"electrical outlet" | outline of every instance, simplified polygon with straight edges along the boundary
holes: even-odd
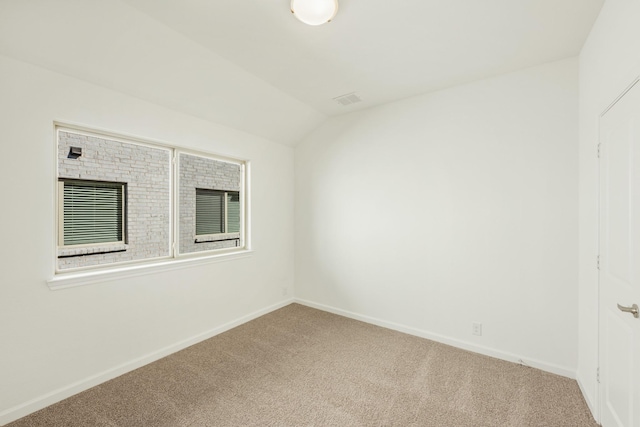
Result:
[[[288,287],[284,286],[286,287],[282,287],[282,296],[287,296],[288,294]]]
[[[473,324],[472,322],[472,334],[477,336],[481,336],[482,334],[482,325],[483,324],[474,322]]]

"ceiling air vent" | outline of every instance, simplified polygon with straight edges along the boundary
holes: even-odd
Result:
[[[343,95],[333,98],[334,100],[340,104],[340,105],[345,106],[352,104],[357,103],[362,101],[355,92]]]

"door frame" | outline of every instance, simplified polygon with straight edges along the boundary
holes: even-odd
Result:
[[[600,367],[602,359],[601,355],[603,350],[602,345],[602,314],[600,309],[602,290],[601,270],[600,269],[601,228],[602,212],[601,214],[602,202],[602,196],[601,191],[602,181],[601,172],[600,153],[602,141],[601,127],[602,119],[620,100],[636,86],[640,83],[640,74],[632,80],[632,81],[598,116],[597,172],[598,176],[597,185],[597,261],[598,292],[597,299],[597,314],[598,320],[597,343],[597,391],[596,402],[597,409],[596,420],[600,425],[602,418],[602,407],[604,400],[602,395],[604,391],[600,377]]]

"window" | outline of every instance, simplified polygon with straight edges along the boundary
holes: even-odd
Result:
[[[124,243],[125,199],[125,185],[121,183],[115,183],[92,181],[60,180],[59,184],[62,201],[60,205],[60,225],[59,246],[66,246],[111,243]]]
[[[185,153],[179,153],[178,160],[179,190],[179,253],[184,254],[216,250],[244,247],[243,224],[243,203],[244,167],[242,163],[226,161],[212,157]]]
[[[239,233],[240,231],[241,216],[240,211],[240,197],[239,192],[227,192],[227,232],[230,233]]]
[[[196,236],[210,235],[215,234],[237,233],[240,229],[240,215],[239,192],[227,192],[216,190],[200,189],[196,189]]]
[[[245,234],[245,162],[186,150],[166,145],[59,126],[57,130],[57,168],[58,214],[56,273],[101,266],[177,258],[185,255],[215,251],[235,252],[246,247]]]

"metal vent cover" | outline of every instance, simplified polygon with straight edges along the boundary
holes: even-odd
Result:
[[[345,106],[356,103],[360,102],[363,100],[354,92],[351,93],[343,95],[333,98],[336,102],[343,106]]]

